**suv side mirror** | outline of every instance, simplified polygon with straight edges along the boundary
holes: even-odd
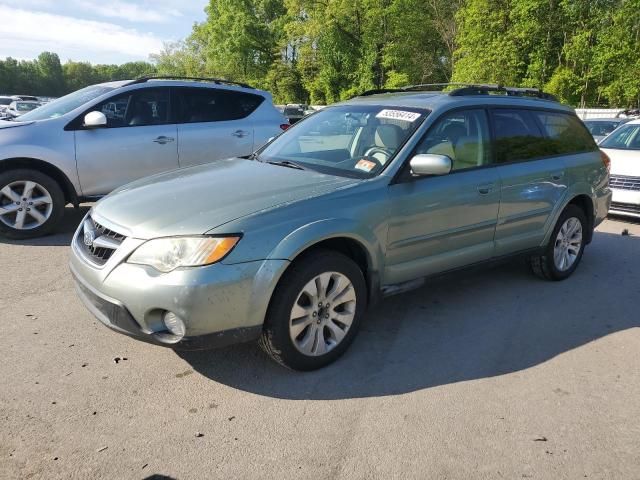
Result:
[[[85,115],[84,120],[84,127],[89,128],[98,128],[107,126],[107,119],[105,115],[101,112],[97,111],[92,111]]]
[[[419,176],[444,175],[449,174],[452,168],[452,162],[451,158],[445,155],[429,154],[417,154],[410,161],[410,166],[412,174]]]

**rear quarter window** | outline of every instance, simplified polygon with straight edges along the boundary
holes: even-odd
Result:
[[[592,136],[582,122],[575,116],[571,114],[556,112],[547,112],[539,111],[534,114],[540,123],[549,143],[549,149],[553,154],[558,155],[582,153],[597,150],[597,146]]]
[[[178,92],[180,97],[180,112],[179,117],[181,123],[192,123],[237,120],[245,118],[255,111],[265,99],[264,96],[222,89],[208,88],[179,88]]]

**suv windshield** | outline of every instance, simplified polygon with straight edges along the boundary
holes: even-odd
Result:
[[[640,124],[628,124],[620,127],[603,140],[599,145],[601,148],[605,148],[629,150],[640,150]]]
[[[110,91],[115,88],[101,85],[94,85],[76,91],[44,105],[38,109],[21,116],[19,121],[27,121],[42,120],[59,117]]]
[[[22,112],[26,112],[31,111],[38,107],[39,105],[38,103],[26,102],[17,102],[16,105],[16,110]]]
[[[268,145],[257,156],[260,161],[286,165],[288,163],[334,175],[361,178],[373,177],[383,170],[404,143],[424,120],[428,114],[427,110],[405,107],[358,105],[343,105],[324,109],[308,117],[302,122],[291,128]]]

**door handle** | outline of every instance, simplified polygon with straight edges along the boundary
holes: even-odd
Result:
[[[552,180],[557,181],[561,180],[564,176],[564,171],[561,171],[557,172],[553,172],[551,175]]]
[[[481,184],[477,186],[478,191],[481,195],[485,195],[490,193],[496,185],[493,183],[487,183],[485,184]]]
[[[237,130],[230,135],[240,138],[242,138],[250,134],[249,133],[249,132],[241,130]]]
[[[164,144],[169,143],[174,141],[174,138],[165,136],[160,136],[153,140],[153,142],[160,144]]]

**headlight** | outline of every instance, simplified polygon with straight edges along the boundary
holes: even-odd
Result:
[[[150,240],[138,247],[128,259],[128,263],[148,265],[163,273],[169,272],[180,267],[192,267],[212,264],[222,259],[232,250],[239,240],[240,236],[231,236],[227,237],[169,237]]]

